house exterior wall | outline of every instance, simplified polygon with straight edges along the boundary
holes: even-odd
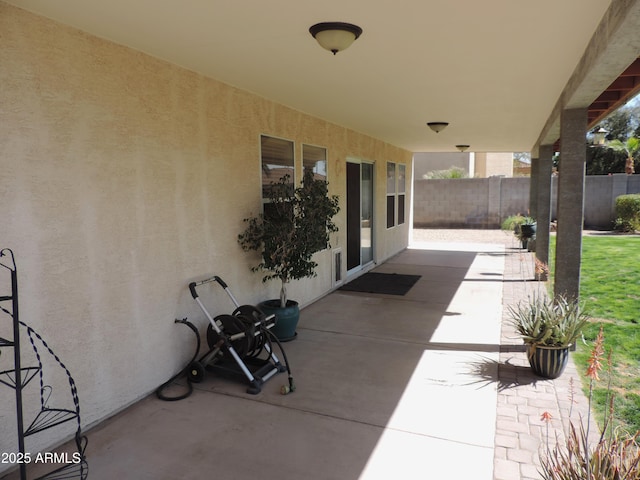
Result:
[[[20,317],[44,337],[76,378],[85,427],[100,421],[148,394],[184,366],[196,344],[190,330],[174,324],[174,319],[187,317],[204,330],[207,322],[188,292],[187,283],[216,274],[223,278],[242,304],[277,297],[279,286],[274,282],[263,284],[260,275],[249,270],[259,257],[242,251],[236,240],[245,219],[261,209],[260,134],[295,140],[297,175],[300,179],[302,143],[327,147],[329,192],[340,196],[341,211],[335,220],[340,231],[332,236],[332,247],[346,248],[346,157],[375,162],[376,261],[384,260],[408,246],[409,223],[388,230],[385,225],[386,161],[405,164],[411,172],[412,153],[378,140],[304,114],[252,94],[0,2],[0,101],[2,116],[0,134],[0,197],[3,209],[0,248],[11,248],[15,252],[20,288]],[[291,283],[288,294],[304,306],[331,290],[331,249],[317,253],[318,277]],[[14,392],[0,384],[0,452],[16,451]],[[218,286],[200,293],[211,314],[230,313],[234,306]],[[33,452],[64,440],[75,431],[70,424],[29,439],[29,447]],[[25,422],[29,421],[39,391],[36,380],[25,393]],[[0,337],[9,337],[10,319],[0,317]],[[0,370],[12,368],[11,355],[2,352]],[[31,361],[28,341],[23,341],[23,362]],[[0,295],[8,295],[9,284],[2,275]],[[64,382],[57,388],[62,396],[69,388]],[[411,183],[407,183],[407,198],[411,198]]]
[[[509,152],[507,153],[493,152],[489,153],[483,152],[476,152],[475,157],[475,166],[476,176],[482,178],[487,178],[493,176],[500,176],[513,177],[513,153]]]

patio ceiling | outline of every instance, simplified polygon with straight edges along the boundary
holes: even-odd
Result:
[[[372,2],[368,0],[305,2],[290,0],[107,0],[9,0],[14,5],[257,94],[293,108],[383,140],[415,152],[456,151],[455,144],[471,144],[471,151],[529,151],[539,142],[556,142],[558,134],[557,119],[562,106],[605,108],[608,97],[595,101],[640,54],[640,29],[625,27],[625,22],[638,23],[639,1],[578,0],[519,2],[504,0],[473,0]],[[342,21],[358,24],[365,32],[349,49],[334,56],[319,47],[308,31],[309,26],[322,21]],[[425,125],[430,121],[447,121],[450,126],[437,135]],[[597,54],[583,57],[588,48]]]

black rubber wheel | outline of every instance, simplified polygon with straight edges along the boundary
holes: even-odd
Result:
[[[187,373],[188,380],[194,383],[200,383],[204,378],[205,370],[201,363],[194,361],[189,366]]]

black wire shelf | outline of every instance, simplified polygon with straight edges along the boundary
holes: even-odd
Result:
[[[21,388],[23,388],[37,375],[39,371],[39,367],[25,367],[20,369],[21,375],[19,375],[20,378]],[[16,370],[6,370],[0,372],[0,382],[10,387],[15,389],[17,386],[17,378]]]
[[[67,422],[76,419],[78,416],[77,412],[66,409],[61,409],[43,408],[38,414],[29,427],[24,432],[25,437],[29,436]]]
[[[11,295],[0,296],[0,302],[11,301],[11,307],[0,305],[0,311],[11,317],[13,328],[13,339],[0,337],[0,348],[13,348],[13,369],[0,371],[0,383],[10,387],[15,391],[18,444],[17,452],[25,454],[25,437],[35,434],[74,420],[77,424],[75,439],[77,452],[73,454],[71,463],[65,463],[38,479],[45,480],[86,479],[88,475],[88,466],[85,454],[87,439],[82,433],[80,414],[80,407],[76,384],[68,369],[43,338],[31,327],[19,319],[18,304],[18,289],[17,270],[13,252],[9,249],[0,249],[0,266],[10,271],[11,277]],[[74,409],[60,408],[50,408],[47,404],[52,392],[52,387],[45,384],[43,358],[55,360],[54,365],[63,370],[68,378]],[[26,430],[24,428],[24,415],[22,401],[22,391],[35,376],[39,376],[40,390],[40,410]],[[38,365],[31,367],[21,367],[20,328],[25,328]],[[19,466],[21,480],[27,480],[27,465],[23,462]]]

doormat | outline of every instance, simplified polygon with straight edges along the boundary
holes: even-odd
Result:
[[[353,280],[340,288],[340,290],[347,291],[394,295],[405,295],[421,277],[420,275],[391,274],[385,273],[369,272]]]

